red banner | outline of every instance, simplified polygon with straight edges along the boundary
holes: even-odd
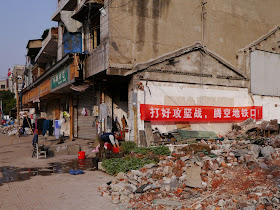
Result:
[[[243,121],[249,118],[252,118],[256,120],[262,120],[262,106],[237,107],[225,107],[203,106],[171,106],[159,105],[141,104],[140,106],[141,120],[150,121],[166,121],[173,122],[171,121],[182,122],[232,122]]]

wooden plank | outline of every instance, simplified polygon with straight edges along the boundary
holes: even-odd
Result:
[[[59,104],[56,104],[55,109],[55,119],[60,119],[60,109]]]
[[[147,146],[149,146],[152,144],[150,143],[154,141],[154,139],[151,126],[151,122],[149,121],[145,121],[144,124],[144,126],[146,137]]]
[[[79,57],[80,56],[76,55],[75,54],[73,63],[70,64],[70,80],[72,80],[76,78],[77,77],[79,77],[79,71],[78,73],[79,68],[78,65],[79,61]]]
[[[146,139],[145,132],[144,130],[139,130],[140,145],[140,146],[145,147],[147,147],[147,143]]]

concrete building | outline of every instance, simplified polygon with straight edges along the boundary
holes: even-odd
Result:
[[[121,122],[121,129],[125,132],[128,139],[143,144],[149,128],[159,128],[161,132],[168,132],[180,127],[182,123],[190,124],[190,129],[214,131],[219,134],[223,134],[231,128],[232,122],[228,121],[222,123],[202,121],[193,123],[185,119],[181,122],[162,122],[152,121],[151,125],[145,122],[141,113],[141,105],[176,106],[209,107],[247,107],[262,106],[264,120],[278,118],[278,105],[273,107],[271,103],[278,104],[278,95],[270,89],[279,89],[276,83],[265,93],[258,90],[257,85],[260,78],[251,77],[251,61],[265,55],[260,53],[250,57],[254,53],[248,53],[253,47],[247,47],[251,42],[254,47],[259,44],[258,39],[269,32],[262,42],[268,41],[272,36],[273,47],[262,48],[279,55],[277,43],[278,37],[278,31],[268,32],[276,27],[280,20],[278,12],[280,2],[276,0],[261,1],[255,0],[248,1],[238,0],[217,0],[207,2],[203,0],[167,0],[163,1],[135,0],[117,0],[113,1],[105,0],[60,0],[58,4],[58,8],[51,19],[58,22],[57,53],[57,62],[39,78],[33,89],[41,82],[53,78],[70,62],[75,70],[70,74],[74,76],[64,84],[57,86],[43,97],[47,98],[54,94],[61,94],[68,99],[61,98],[61,103],[69,103],[71,137],[94,139],[101,132],[111,131],[114,127],[116,119]],[[237,119],[239,111],[235,108],[234,114]],[[259,67],[254,72],[265,71]],[[254,113],[259,110],[252,109],[250,117]],[[275,60],[274,67],[278,65]]]
[[[9,80],[9,90],[14,93],[16,93],[16,80],[17,78],[18,86],[18,92],[21,92],[23,85],[24,80],[24,76],[25,66],[23,65],[15,65],[11,71],[10,70],[11,74],[8,76]]]
[[[26,59],[27,59],[24,75],[25,75],[25,87],[27,87],[31,84],[32,84],[35,78],[34,77],[38,78],[38,74],[39,72],[39,77],[41,72],[39,70],[36,75],[35,73],[34,75],[33,70],[35,63],[35,59],[42,47],[42,39],[38,39],[34,40],[29,40],[27,46],[26,45],[27,51]]]
[[[1,80],[0,83],[0,91],[7,91],[8,89],[8,80]]]

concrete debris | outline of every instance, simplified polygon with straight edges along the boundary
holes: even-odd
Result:
[[[263,157],[268,158],[270,159],[272,154],[276,153],[275,152],[274,148],[271,146],[268,146],[261,148],[261,155],[262,153]]]
[[[5,134],[11,136],[18,135],[18,126],[14,124],[13,125],[9,125],[0,127],[0,134]],[[31,135],[32,133],[32,132],[29,128],[25,128],[25,132],[26,131],[25,133],[28,135]]]
[[[151,184],[145,184],[143,185],[134,191],[134,193],[143,193],[151,189],[155,189],[160,188],[160,186]]]
[[[240,127],[244,130],[245,127],[249,125],[255,124],[256,121],[254,119],[250,118],[247,119],[239,124]]]
[[[274,131],[278,131],[279,130],[279,126],[276,118],[275,120],[265,121],[262,122],[261,127],[262,130]]]
[[[125,177],[125,173],[121,172],[119,173],[118,174],[116,178],[119,180],[126,178]]]
[[[157,199],[152,202],[155,204],[162,205],[177,206],[181,206],[182,204],[178,202],[170,200],[165,200]]]
[[[198,188],[202,188],[202,182],[200,174],[201,174],[201,167],[199,166],[195,166],[191,167],[187,169],[186,170],[187,175],[185,185],[189,187]]]
[[[221,207],[223,207],[225,205],[225,201],[222,199],[220,200],[219,200],[217,205]]]
[[[131,170],[131,172],[134,176],[135,175],[140,177],[144,174],[138,170]]]
[[[152,168],[156,166],[156,164],[150,163],[151,164],[147,164],[143,166],[143,168],[147,168],[148,169]]]
[[[198,141],[196,144],[177,146],[173,148],[172,155],[159,158],[159,163],[146,165],[138,170],[133,170],[127,173],[119,173],[110,185],[103,185],[99,188],[101,195],[109,198],[114,203],[123,203],[127,205],[127,208],[136,209],[152,209],[156,208],[165,209],[173,208],[190,209],[280,209],[280,135],[276,134],[270,136],[270,138],[266,138],[255,131],[254,135],[245,133],[244,127],[248,127],[256,122],[249,120],[240,125],[242,129],[238,131],[234,130],[226,135],[223,141],[219,140],[206,139]],[[267,129],[272,127],[276,127],[275,123],[270,122],[264,127]]]

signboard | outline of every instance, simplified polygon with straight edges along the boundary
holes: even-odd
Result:
[[[140,107],[141,120],[150,121],[166,121],[173,122],[171,121],[182,122],[230,122],[243,121],[249,118],[252,118],[256,120],[262,120],[262,106],[237,107],[225,107],[203,106],[175,106],[155,105],[141,104]]]
[[[29,99],[30,101],[34,99],[39,97],[39,87],[34,87],[36,88],[31,89],[29,93]]]
[[[65,83],[68,82],[68,70],[69,68],[67,67],[65,68],[64,69],[60,71],[51,78],[51,89],[53,89],[60,86]]]
[[[43,83],[39,85],[40,95],[40,97],[42,97],[46,95],[50,92],[50,79],[48,79],[50,78],[46,79]]]
[[[24,94],[23,92],[22,98],[22,102],[23,104],[27,104],[29,101],[29,92],[25,92]]]

